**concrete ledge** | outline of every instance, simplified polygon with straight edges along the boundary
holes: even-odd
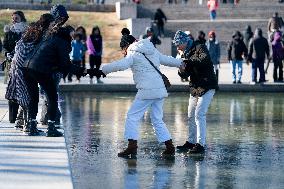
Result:
[[[87,84],[64,84],[60,85],[60,91],[63,92],[136,92],[137,90],[134,84],[97,84],[93,85]],[[224,92],[284,92],[284,85],[282,84],[257,84],[253,85],[249,84],[219,84],[219,90],[217,91]],[[189,89],[188,85],[172,85],[168,91],[171,92],[187,92],[190,90]]]
[[[133,36],[137,39],[139,39],[139,36],[145,33],[145,31],[146,27],[150,27],[151,25],[151,19],[149,18],[142,18],[140,19],[128,19],[127,22],[127,29],[128,27],[130,31]]]
[[[122,20],[132,18],[137,18],[137,5],[134,3],[126,3],[116,2],[115,7],[116,8],[116,12],[118,19]]]

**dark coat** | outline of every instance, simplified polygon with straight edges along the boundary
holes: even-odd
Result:
[[[21,34],[23,33],[18,33],[10,31],[6,32],[5,31],[3,42],[3,49],[6,56],[6,53],[10,53],[14,51],[17,41],[19,41],[21,37]]]
[[[168,20],[167,19],[167,18],[163,12],[162,10],[158,9],[154,16],[154,19],[157,24],[157,25],[162,26],[164,25],[164,21]]]
[[[227,51],[228,51],[228,58],[229,62],[231,60],[243,60],[242,56],[243,54],[246,58],[247,56],[248,50],[241,37],[234,37],[232,41],[229,43]]]
[[[100,35],[90,35],[90,38],[94,47],[96,54],[96,56],[102,56],[103,45],[102,40],[102,36]]]
[[[195,88],[196,89],[200,88],[205,90],[205,92],[211,89],[218,89],[218,85],[215,73],[214,72],[213,64],[210,58],[209,52],[206,46],[201,44],[197,44],[196,46],[195,42],[188,52],[185,52],[184,56],[186,65],[185,72],[183,73],[179,73],[179,75],[183,78],[188,78],[190,75],[190,80],[189,84],[191,88]],[[199,95],[197,96],[202,96],[197,94],[193,94],[191,89],[191,94],[194,96]]]
[[[265,55],[266,53],[267,57],[270,57],[270,53],[269,46],[267,39],[261,36],[256,36],[250,41],[249,46],[249,54],[248,56],[250,61],[252,61],[252,59],[265,59]]]
[[[244,42],[247,48],[248,48],[249,43],[251,38],[253,38],[253,33],[250,27],[247,27],[245,31],[244,32]]]
[[[36,50],[33,56],[30,60],[27,67],[35,71],[46,74],[52,74],[56,72],[61,72],[65,74],[70,72],[75,74],[79,74],[83,72],[82,68],[76,66],[71,64],[69,54],[71,51],[71,38],[68,31],[61,27],[58,32],[44,39],[43,40],[40,45]]]

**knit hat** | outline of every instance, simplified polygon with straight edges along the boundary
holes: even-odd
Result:
[[[62,21],[59,19],[64,18],[65,18],[65,22],[67,21],[69,17],[67,12],[64,6],[59,4],[58,4],[56,5],[55,5],[51,8],[50,13],[51,14],[52,14],[54,18],[56,23],[59,21]]]
[[[187,34],[180,30],[178,31],[177,31],[174,37],[174,40],[172,41],[176,47],[177,46],[178,46],[182,44],[186,44],[187,43],[191,40]]]
[[[121,34],[124,35],[129,35],[130,33],[129,29],[125,28],[124,27],[121,31]]]
[[[120,45],[121,49],[122,49],[129,46],[131,44],[137,40],[131,35],[123,35],[121,38]]]

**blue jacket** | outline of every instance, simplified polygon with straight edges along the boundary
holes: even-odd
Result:
[[[82,59],[82,54],[84,50],[84,46],[81,41],[79,41],[73,40],[71,43],[72,51],[71,49],[70,55],[70,59],[74,61],[81,61]]]

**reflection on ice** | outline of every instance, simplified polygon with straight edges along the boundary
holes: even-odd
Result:
[[[69,153],[75,188],[91,189],[96,188],[198,188],[280,188],[284,185],[284,129],[283,125],[284,115],[284,99],[282,94],[217,94],[214,98],[208,112],[207,121],[207,143],[206,152],[203,156],[184,153],[178,153],[173,160],[163,159],[159,156],[165,146],[163,144],[159,145],[149,120],[151,115],[147,112],[142,121],[137,159],[126,159],[118,158],[117,153],[126,145],[123,137],[125,116],[135,94],[121,93],[115,94],[67,93],[62,96],[64,100],[61,104],[66,137]],[[170,94],[170,97],[166,99],[164,107],[164,120],[172,135],[175,145],[183,143],[187,136],[187,106],[188,98],[187,94]]]

